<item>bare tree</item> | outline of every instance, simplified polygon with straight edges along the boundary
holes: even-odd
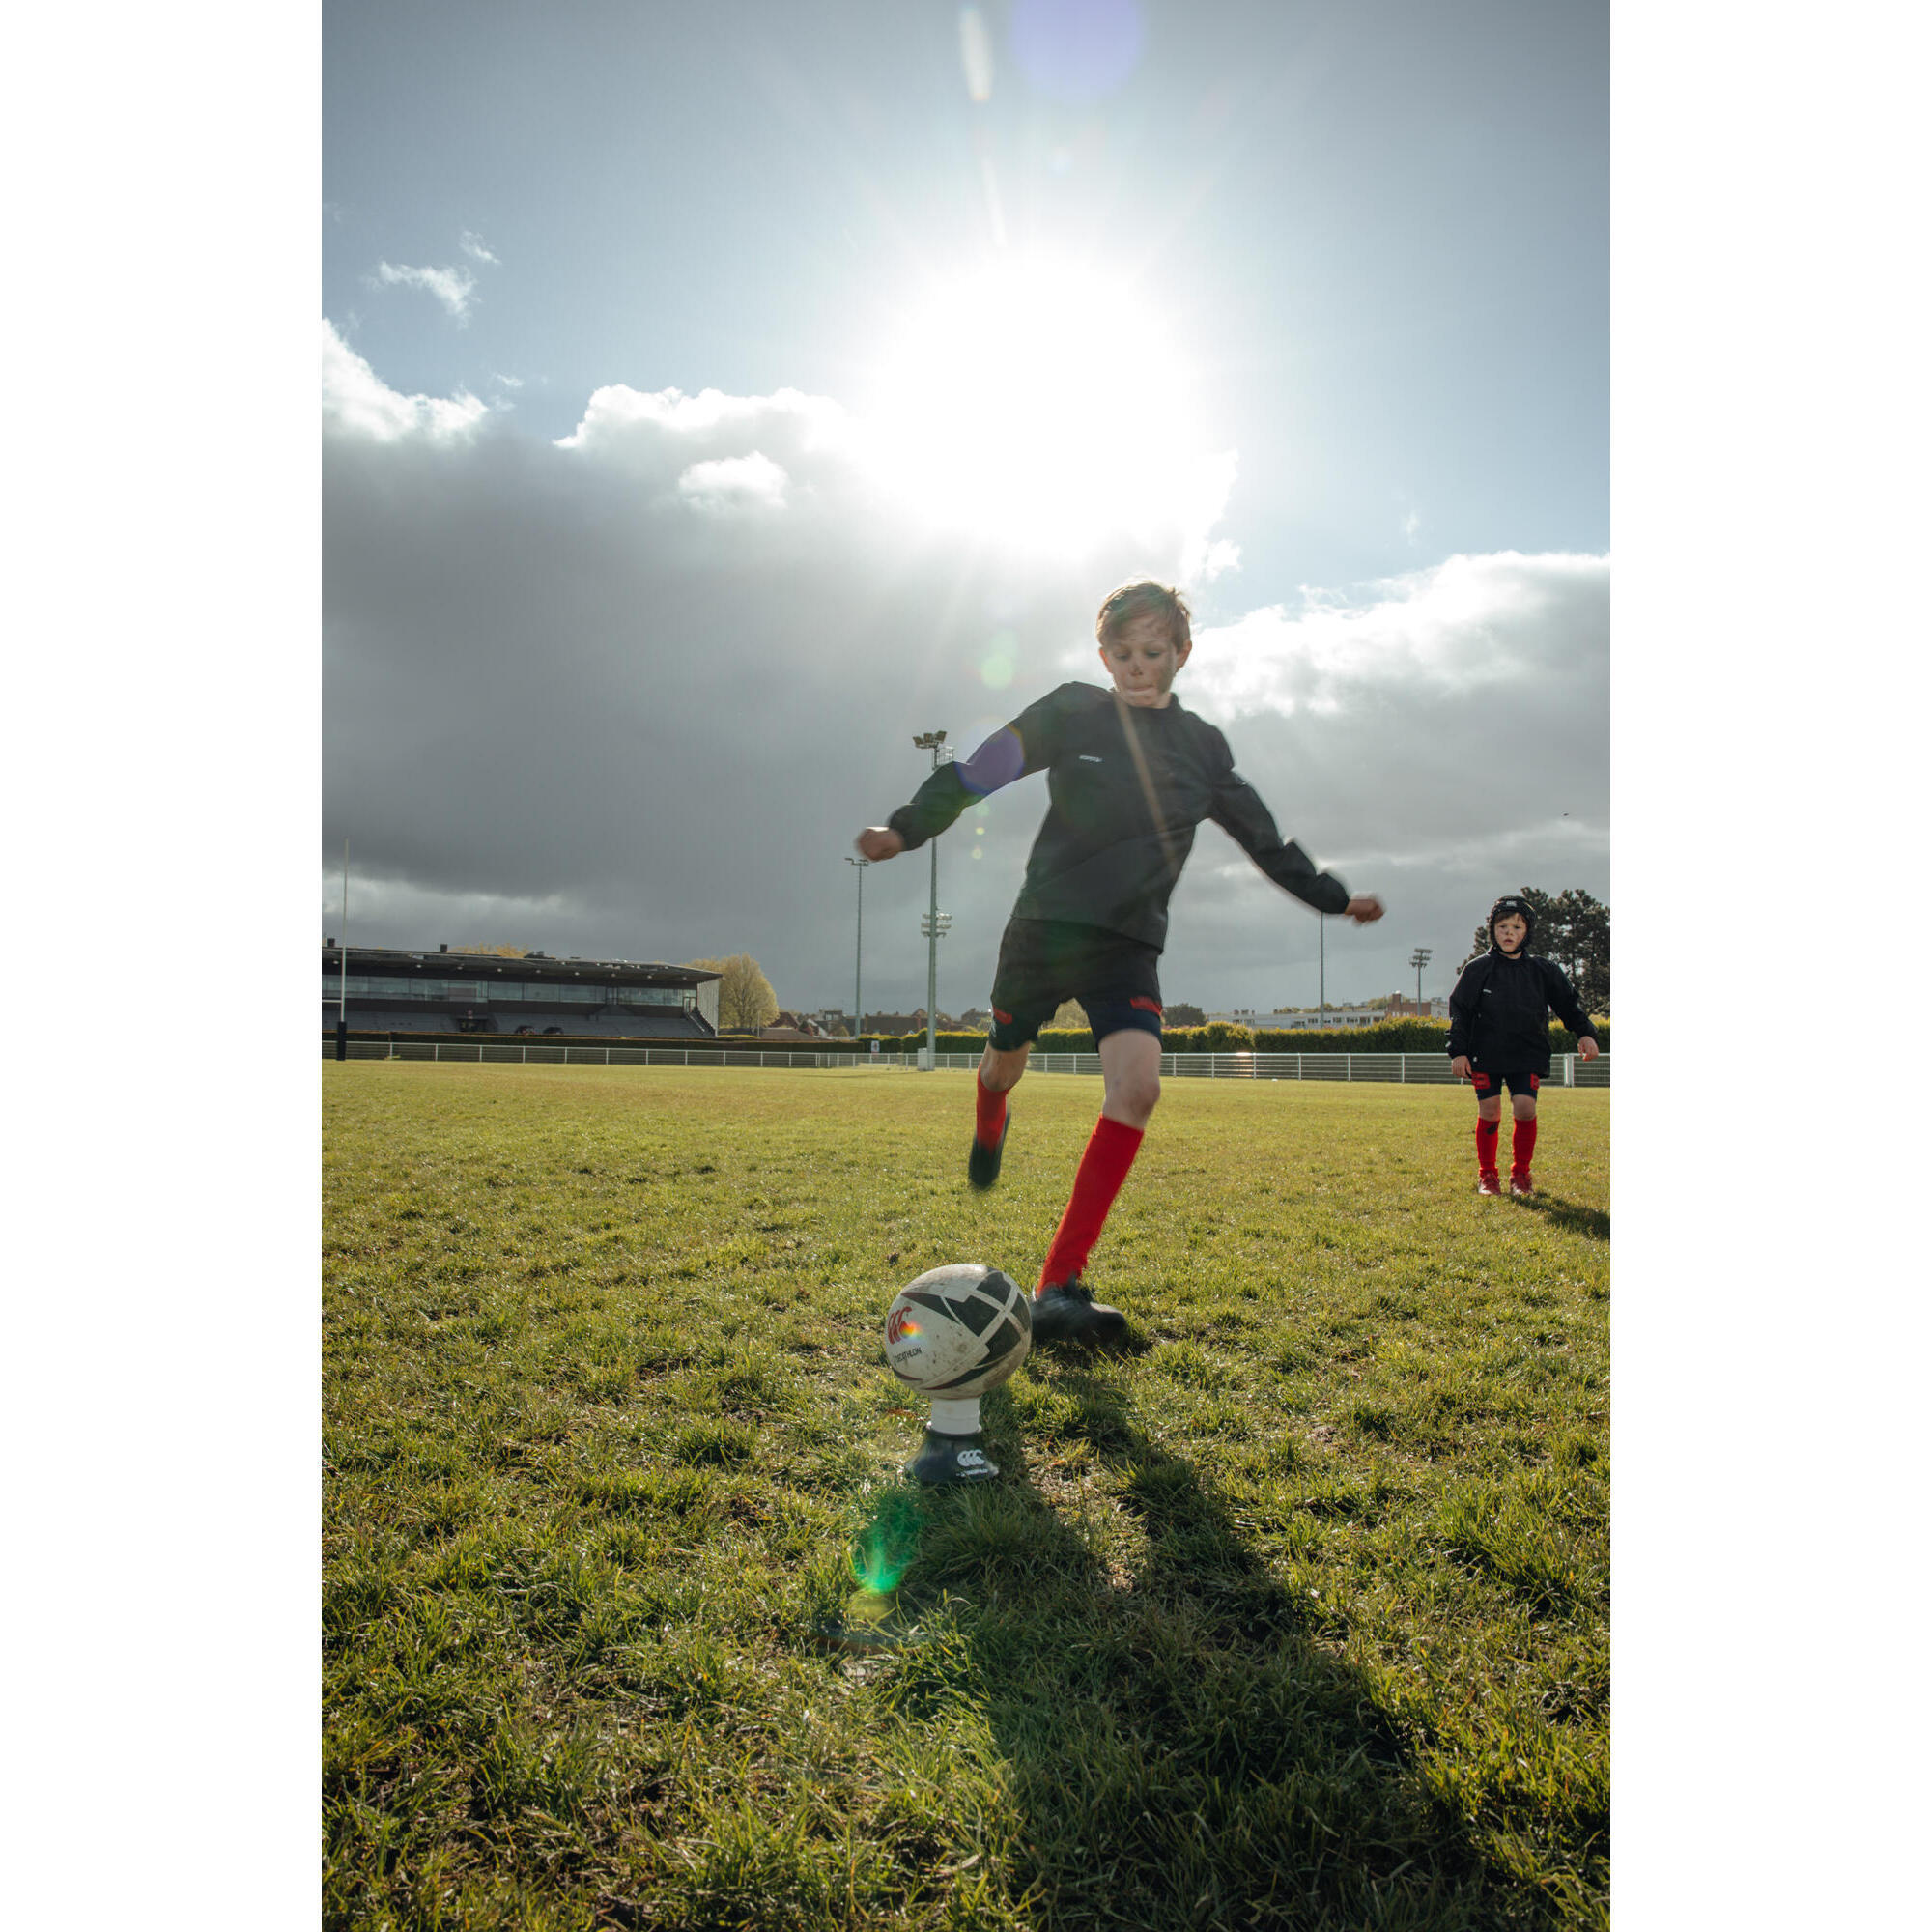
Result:
[[[755,960],[748,954],[740,953],[724,958],[696,959],[685,963],[692,968],[720,973],[719,1003],[719,1027],[721,1032],[753,1032],[775,1020],[781,1009],[771,984]]]

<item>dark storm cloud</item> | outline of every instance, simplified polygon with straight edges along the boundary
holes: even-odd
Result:
[[[853,966],[854,833],[905,800],[927,767],[912,734],[941,726],[964,749],[1065,675],[1097,676],[1091,613],[1108,585],[1143,569],[1171,574],[1190,538],[1187,516],[1068,569],[923,534],[857,455],[852,426],[836,405],[800,396],[665,398],[600,390],[565,445],[536,441],[472,401],[396,397],[327,330],[325,461],[325,919],[339,890],[330,856],[352,840],[354,937],[396,946],[500,940],[588,955],[665,959],[750,951],[787,1006],[848,1005]],[[1261,612],[1203,636],[1181,696],[1227,726],[1243,769],[1318,857],[1435,923],[1350,936],[1365,993],[1404,982],[1381,956],[1457,945],[1476,916],[1462,903],[1513,833],[1553,821],[1501,882],[1603,887],[1600,850],[1591,875],[1551,872],[1576,826],[1603,824],[1605,759],[1599,635],[1578,617],[1602,560],[1476,559],[1390,587],[1373,617]],[[1169,996],[1226,1006],[1290,998],[1315,950],[1314,919],[1254,875],[1221,834],[1205,827],[1178,900]],[[956,919],[942,951],[941,1007],[982,1005],[995,944],[1045,797],[1029,780],[941,841],[941,902]],[[868,869],[865,883],[867,1007],[924,1003],[924,854]],[[1338,990],[1335,922],[1330,922],[1329,987]]]

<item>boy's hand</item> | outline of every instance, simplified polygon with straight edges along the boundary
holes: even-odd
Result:
[[[1577,1043],[1577,1052],[1580,1059],[1586,1062],[1593,1060],[1598,1056],[1600,1050],[1594,1037],[1586,1035],[1579,1037]]]
[[[889,827],[867,827],[858,837],[854,843],[863,857],[871,862],[880,862],[897,855],[904,850],[904,842],[900,835]]]
[[[1383,916],[1384,908],[1379,898],[1372,895],[1352,895],[1345,908],[1345,914],[1359,924],[1374,923]]]
[[[1465,1054],[1453,1057],[1450,1064],[1452,1071],[1460,1082],[1470,1078],[1472,1070],[1470,1059]]]

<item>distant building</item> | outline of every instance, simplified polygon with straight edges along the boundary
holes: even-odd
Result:
[[[1244,1009],[1211,1012],[1207,1015],[1207,1023],[1228,1023],[1258,1031],[1264,1029],[1296,1030],[1343,1030],[1374,1025],[1390,1016],[1382,1007],[1359,1006],[1349,1007],[1329,1006],[1324,1012],[1321,1009],[1260,1010]]]
[[[760,1038],[778,1040],[807,1040],[826,1037],[828,1031],[814,1016],[786,1011],[781,1009],[773,1022],[757,1030]],[[839,1030],[842,1036],[844,1029],[842,1024]]]
[[[356,1031],[499,1036],[555,1035],[657,1038],[712,1037],[717,1032],[719,974],[700,968],[576,958],[554,959],[539,952],[520,957],[434,950],[417,951],[348,947],[346,958],[331,939],[321,954],[324,1032],[334,1031],[345,986],[348,1028]]]

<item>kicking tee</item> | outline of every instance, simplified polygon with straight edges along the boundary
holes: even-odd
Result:
[[[1350,895],[1340,879],[1317,868],[1297,843],[1283,840],[1265,805],[1236,772],[1224,734],[1175,700],[1158,710],[1130,706],[1109,689],[1070,681],[1028,707],[965,760],[939,767],[887,822],[912,851],[950,826],[970,804],[1032,772],[1047,772],[1049,809],[1035,840],[1012,917],[1093,925],[1160,948],[1166,937],[1169,899],[1204,818],[1226,830],[1268,878],[1321,913],[1345,912]]]

